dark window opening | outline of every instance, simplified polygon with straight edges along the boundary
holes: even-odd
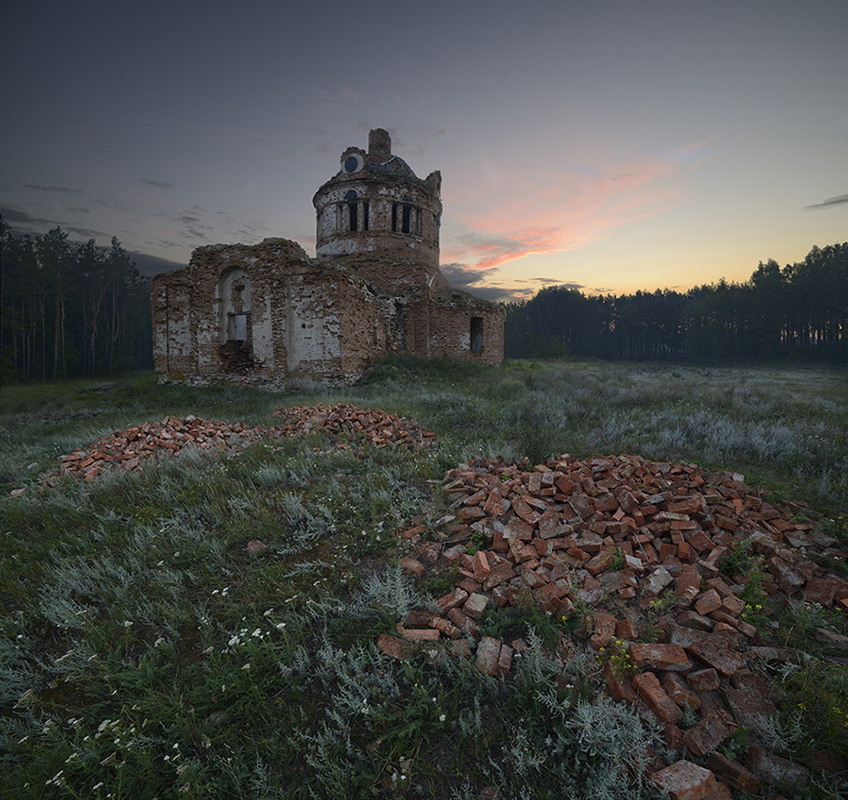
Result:
[[[471,352],[477,354],[481,353],[483,349],[483,318],[479,317],[472,317],[470,323]]]
[[[348,203],[349,217],[349,231],[357,231],[358,227],[357,208],[358,204],[354,202]]]
[[[406,234],[421,235],[421,210],[415,206],[404,203],[396,203],[392,203],[392,213],[391,217],[392,227],[392,232],[400,232]]]
[[[248,338],[247,325],[248,315],[245,313],[232,313],[228,315],[228,326],[227,337],[228,341],[246,342]]]
[[[363,201],[362,204],[362,230],[367,231],[369,230],[369,201]]]
[[[234,285],[233,288],[234,291],[240,292],[244,291],[246,285],[242,284],[238,284],[240,285]]]

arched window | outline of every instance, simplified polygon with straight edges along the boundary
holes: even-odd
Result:
[[[344,202],[338,205],[338,230],[354,232],[360,230],[365,231],[369,230],[369,201],[361,200],[357,192],[350,189],[344,196]]]
[[[413,198],[408,195],[403,195],[400,202],[394,202],[392,205],[392,231],[396,233],[401,233],[421,236],[421,209],[413,205]]]

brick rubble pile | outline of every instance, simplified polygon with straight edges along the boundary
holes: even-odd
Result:
[[[409,446],[426,446],[435,441],[435,434],[420,427],[418,423],[378,409],[366,409],[347,404],[338,404],[334,406],[319,405],[278,408],[272,415],[282,417],[282,424],[276,429],[285,436],[306,435],[315,430],[319,430],[343,442],[348,438],[365,437],[374,447],[383,447],[390,444]]]
[[[693,465],[657,463],[633,456],[595,457],[580,462],[567,455],[529,470],[499,461],[482,459],[449,472],[443,485],[453,513],[437,523],[443,542],[421,542],[415,555],[401,559],[402,566],[416,576],[433,569],[453,569],[456,588],[436,601],[439,613],[412,612],[397,624],[397,636],[381,634],[377,646],[395,658],[405,658],[422,642],[430,646],[445,639],[450,653],[475,657],[477,668],[490,676],[505,676],[527,642],[480,635],[480,624],[491,607],[524,606],[533,601],[557,618],[570,618],[580,608],[591,609],[584,632],[588,648],[602,659],[607,693],[617,700],[634,704],[643,715],[649,711],[665,724],[666,743],[680,755],[680,761],[655,773],[654,779],[674,797],[723,799],[743,790],[755,794],[764,780],[785,788],[808,779],[805,768],[769,752],[759,739],[751,746],[744,765],[724,757],[716,748],[740,726],[756,732],[778,711],[758,671],[759,662],[787,660],[788,651],[760,645],[742,593],[749,575],[722,575],[718,566],[743,541],[763,560],[765,590],[773,603],[790,597],[848,611],[848,582],[809,559],[808,552],[820,553],[819,561],[847,557],[832,547],[834,540],[795,518],[798,504],[771,505],[744,484],[742,476],[704,471]],[[698,713],[699,721],[686,731],[678,725],[687,706]],[[831,645],[846,647],[848,638],[821,629]],[[614,651],[631,669],[622,672],[608,656]],[[563,636],[563,659],[579,642]],[[465,550],[472,539],[485,545],[471,555]],[[416,541],[424,526],[406,533]]]
[[[417,422],[377,409],[363,409],[346,403],[333,406],[319,405],[277,409],[272,415],[282,417],[282,424],[268,428],[188,416],[184,418],[169,416],[159,421],[146,423],[102,437],[96,442],[61,457],[60,471],[42,476],[41,485],[55,485],[61,477],[70,476],[91,482],[107,468],[140,471],[144,462],[152,458],[177,456],[187,446],[218,452],[233,452],[264,437],[270,438],[304,436],[313,431],[320,431],[328,435],[338,447],[346,447],[348,439],[363,438],[375,447],[396,446],[428,446],[437,440],[434,433],[424,430]],[[14,489],[12,495],[20,495],[25,489]]]
[[[145,460],[159,456],[177,456],[184,447],[191,445],[201,449],[222,451],[233,450],[243,446],[245,442],[255,441],[265,434],[265,430],[257,426],[203,419],[192,416],[184,418],[169,416],[157,422],[150,422],[102,437],[97,442],[61,457],[61,476],[68,475],[90,481],[94,479],[107,467],[114,466],[127,470],[140,471]]]

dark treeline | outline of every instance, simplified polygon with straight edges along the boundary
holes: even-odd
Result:
[[[0,378],[5,383],[107,373],[120,370],[150,367],[152,363],[152,335],[149,281],[140,276],[131,257],[113,237],[111,247],[97,246],[93,239],[82,243],[69,242],[66,233],[58,227],[42,235],[13,235],[0,215]]]
[[[741,284],[721,282],[680,293],[668,290],[619,296],[586,296],[574,289],[554,287],[542,289],[531,301],[507,305],[506,350],[507,357],[560,357],[566,354],[607,359],[698,361],[712,360],[791,359],[848,364],[848,243],[813,248],[802,262],[780,268],[773,260],[760,264],[749,280]]]

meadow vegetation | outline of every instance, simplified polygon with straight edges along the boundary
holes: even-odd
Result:
[[[659,731],[625,706],[600,697],[600,663],[579,654],[562,666],[551,655],[560,634],[571,630],[532,607],[491,616],[484,623],[496,634],[523,626],[530,648],[502,682],[477,672],[472,661],[425,650],[405,662],[393,661],[374,645],[409,608],[424,608],[445,590],[435,575],[416,582],[395,566],[408,545],[399,533],[416,524],[430,537],[446,506],[438,484],[446,471],[477,454],[538,463],[553,454],[628,453],[744,473],[748,484],[802,504],[796,507],[848,549],[848,373],[843,369],[715,369],[619,364],[510,362],[500,369],[396,359],[377,365],[364,383],[346,390],[282,395],[243,389],[158,386],[154,375],[4,388],[0,397],[0,537],[0,796],[98,798],[479,798],[483,786],[498,786],[501,798],[646,798],[658,796],[632,759],[647,744],[669,761]],[[320,434],[248,444],[239,454],[212,458],[196,452],[146,465],[141,473],[110,473],[90,483],[69,479],[37,492],[41,474],[58,466],[58,457],[116,430],[177,414],[269,425],[278,406],[346,402],[414,417],[440,438],[430,450],[376,449],[362,442],[340,449]],[[820,644],[817,629],[846,633],[845,615],[797,602],[762,625],[765,640],[794,649],[798,658],[773,673],[782,713],[774,722],[774,751],[802,761],[812,742],[847,759],[848,667]],[[815,771],[808,798],[837,798],[846,784]],[[259,539],[267,548],[252,554],[245,545]]]

